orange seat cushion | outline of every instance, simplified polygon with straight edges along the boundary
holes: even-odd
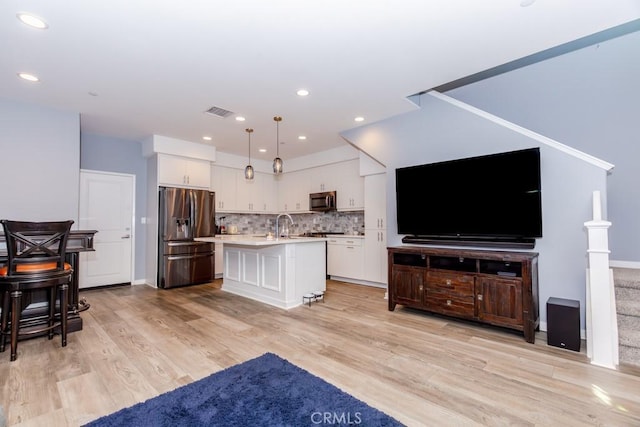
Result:
[[[53,262],[46,262],[48,263],[19,264],[16,268],[16,273],[33,273],[42,272],[50,270],[55,270],[57,267],[57,263]],[[0,277],[8,275],[8,266],[4,266],[0,267]],[[64,263],[64,270],[71,270],[71,265],[67,263]]]

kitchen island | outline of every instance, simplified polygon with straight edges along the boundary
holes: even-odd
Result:
[[[313,292],[326,290],[326,238],[304,237],[269,239],[264,236],[232,235],[196,238],[197,241],[223,243],[223,279],[222,290],[281,308],[288,309],[301,305],[303,301],[303,295]]]

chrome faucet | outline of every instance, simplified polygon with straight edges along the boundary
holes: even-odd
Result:
[[[279,214],[276,219],[275,226],[275,235],[276,239],[280,237],[279,234],[279,221],[280,217],[284,216],[288,217],[291,222],[291,225],[294,225],[294,222],[290,214],[286,213],[282,213],[284,214]]]

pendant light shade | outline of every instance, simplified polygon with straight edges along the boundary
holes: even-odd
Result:
[[[251,150],[251,134],[254,130],[250,128],[245,129],[248,135],[248,153],[249,163],[245,168],[244,173],[245,179],[249,180],[253,180],[254,176],[254,170],[251,164],[251,160],[250,156]]]
[[[276,138],[277,150],[276,157],[273,162],[273,172],[277,175],[283,173],[283,162],[279,155],[279,147],[280,143],[279,138],[279,124],[282,120],[282,117],[276,116],[273,118],[276,123]]]

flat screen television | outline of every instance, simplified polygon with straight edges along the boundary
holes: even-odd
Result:
[[[407,243],[425,243],[534,248],[536,238],[542,237],[541,185],[539,148],[527,149],[400,168],[396,169],[396,201],[398,233],[406,235],[402,240]]]

